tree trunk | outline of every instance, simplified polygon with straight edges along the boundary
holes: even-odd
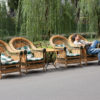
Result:
[[[100,38],[100,17],[98,15],[98,35]]]

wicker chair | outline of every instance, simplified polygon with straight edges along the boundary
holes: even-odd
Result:
[[[82,61],[85,62],[86,66],[88,61],[93,61],[98,60],[98,59],[97,55],[91,55],[87,54],[86,49],[86,47],[83,47],[82,52]],[[75,46],[75,45],[72,40],[72,36],[75,34],[71,34],[73,35],[70,35],[68,39],[69,43],[71,46]],[[88,40],[82,36],[78,34],[81,39],[88,42]],[[99,46],[99,45],[98,44],[98,46]]]
[[[55,63],[56,66],[56,63],[61,63],[66,65],[67,68],[67,64],[79,63],[81,67],[81,48],[79,47],[73,47],[69,46],[67,38],[63,36],[59,35],[55,35],[50,38],[50,43],[53,48],[57,49],[61,49],[58,53],[57,51]],[[78,53],[77,51],[78,49]],[[74,51],[74,55],[73,53]]]
[[[22,52],[12,51],[7,43],[1,40],[0,41],[0,78],[2,78],[2,74],[11,73],[15,72],[19,72],[21,76],[21,60]]]
[[[9,43],[10,46],[13,51],[15,50],[19,51],[21,51],[17,49],[19,48],[23,48],[21,47],[28,46],[30,48],[32,55],[33,53],[34,58],[33,58],[30,60],[29,61],[27,57],[28,55],[26,52],[25,50],[25,55],[27,55],[23,57],[23,62],[22,60],[23,64],[22,69],[25,69],[27,73],[27,70],[32,69],[43,68],[44,71],[45,69],[45,56],[46,52],[45,54],[46,50],[44,49],[37,49],[33,43],[27,39],[22,37],[14,37],[16,38],[12,38]],[[35,58],[37,59],[34,59]],[[40,58],[42,59],[39,59]]]

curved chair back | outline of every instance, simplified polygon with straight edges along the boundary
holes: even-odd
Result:
[[[69,36],[68,41],[71,46],[74,46],[74,44],[72,40],[72,38],[74,34],[73,34]],[[85,41],[89,41],[88,40],[79,34],[78,34],[80,38],[81,39]]]
[[[6,54],[7,54],[7,51],[10,51],[11,53],[11,49],[7,43],[1,40],[0,41],[0,52],[2,52]]]
[[[56,45],[65,45],[66,46],[68,42],[67,38],[63,36],[59,35],[55,35],[50,38],[50,43],[53,48],[56,48]]]
[[[12,38],[9,43],[10,46],[12,50],[19,50],[17,49],[25,46],[28,46],[32,49],[36,49],[36,48],[33,43],[29,40],[23,37],[14,37],[16,38]]]
[[[19,56],[16,55],[20,53],[20,52],[16,50],[14,52],[7,43],[2,40],[0,40],[0,53],[4,53],[5,55],[10,56],[15,60],[19,59]]]

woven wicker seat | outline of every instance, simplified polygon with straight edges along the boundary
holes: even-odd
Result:
[[[87,62],[90,61],[98,60],[98,59],[97,55],[91,55],[87,54],[86,49],[87,48],[83,47],[82,52],[82,61],[86,63],[87,66]],[[75,34],[71,34],[73,35],[70,35],[68,39],[69,43],[71,46],[75,46],[75,45],[72,40],[72,36]],[[85,41],[89,41],[87,39],[82,36],[78,34],[81,39]]]
[[[22,51],[21,53],[16,51],[12,51],[8,44],[1,40],[0,41],[0,78],[2,78],[2,74],[11,73],[15,72],[19,72],[21,76],[21,61]]]
[[[62,49],[58,52],[57,53],[55,63],[56,64],[57,63],[61,63],[66,65],[66,67],[68,63],[69,64],[79,63],[81,67],[81,48],[79,47],[80,48],[76,47],[73,47],[69,46],[67,38],[63,36],[59,35],[55,35],[50,38],[50,43],[53,48],[58,49]],[[78,48],[78,53],[77,51]],[[73,53],[74,51],[74,55]]]
[[[38,60],[34,60],[33,58],[30,58],[31,60],[28,59],[28,53],[25,53],[25,55],[27,56],[23,57],[23,67],[22,68],[26,70],[26,73],[28,69],[32,69],[43,68],[45,71],[45,50],[43,49],[37,49],[33,43],[29,40],[25,38],[21,37],[14,37],[16,38],[12,38],[9,43],[10,46],[13,51],[16,50],[16,51],[20,51],[19,47],[20,48],[24,48],[22,47],[28,46],[30,48],[31,52],[33,55],[33,57],[37,59],[41,58],[41,59],[37,61]]]

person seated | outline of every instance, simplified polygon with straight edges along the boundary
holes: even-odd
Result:
[[[96,40],[92,42],[90,42],[82,40],[78,34],[74,34],[72,37],[72,39],[73,43],[77,46],[86,46],[86,49],[87,53],[92,55],[97,54],[98,56],[98,63],[100,66],[100,48],[97,48],[97,45],[100,44],[100,41]]]

